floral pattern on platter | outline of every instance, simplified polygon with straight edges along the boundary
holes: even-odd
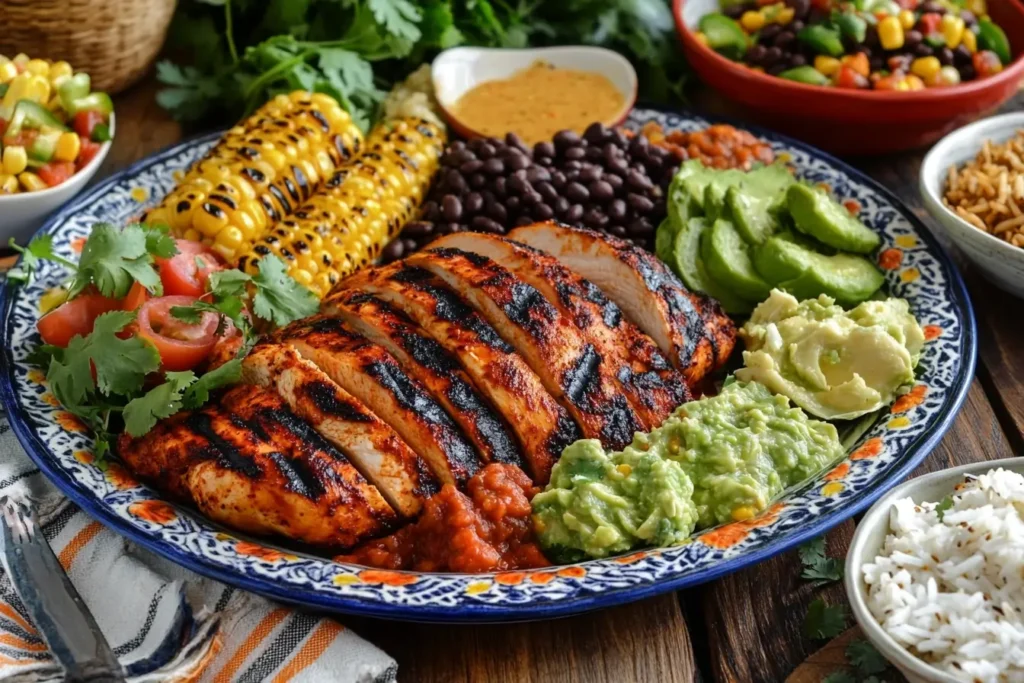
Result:
[[[5,287],[2,302],[6,364],[0,376],[0,394],[17,435],[33,459],[76,502],[93,515],[147,547],[203,574],[285,601],[321,609],[409,619],[444,621],[493,621],[542,618],[611,605],[707,581],[778,553],[822,532],[860,510],[900,480],[935,446],[965,397],[974,368],[976,345],[973,315],[963,284],[946,256],[912,213],[855,171],[805,146],[759,131],[808,181],[827,184],[839,198],[858,202],[863,220],[884,236],[883,252],[898,248],[900,257],[886,256],[892,267],[885,270],[888,293],[908,299],[917,318],[931,333],[920,363],[913,399],[901,403],[899,415],[883,416],[851,450],[851,456],[824,474],[785,494],[758,518],[709,530],[678,547],[644,550],[620,557],[534,571],[476,575],[403,573],[372,570],[278,548],[222,530],[187,508],[168,506],[154,490],[139,485],[118,466],[99,468],[88,455],[91,444],[88,434],[67,429],[65,415],[53,402],[39,373],[24,362],[37,340],[34,329],[40,295],[63,278],[60,268],[47,262],[36,281],[24,288]],[[207,136],[161,152],[103,183],[54,217],[42,230],[54,235],[58,253],[73,258],[73,246],[97,220],[123,225],[169,190],[178,175],[214,144],[215,136]],[[698,129],[708,122],[695,116],[635,109],[627,125],[656,121],[666,129]]]

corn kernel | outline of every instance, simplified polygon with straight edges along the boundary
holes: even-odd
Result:
[[[12,60],[15,64],[23,68],[27,65],[30,60],[29,56],[23,53],[18,53]]]
[[[0,195],[5,194],[12,194],[18,191],[18,182],[16,177],[12,175],[0,174]]]
[[[708,46],[708,40],[705,34],[699,32],[694,32],[693,36],[697,42],[705,46]]]
[[[60,161],[67,161],[72,162],[76,160],[79,154],[81,147],[81,143],[78,134],[71,132],[65,132],[60,135],[57,141],[54,153],[54,157]]]
[[[966,8],[980,18],[987,15],[987,11],[986,0],[967,0]]]
[[[629,476],[632,471],[631,465],[624,463],[620,463],[616,468],[621,475],[625,476]]]
[[[927,82],[934,78],[941,68],[941,64],[937,57],[931,56],[927,57],[920,57],[914,60],[911,65],[911,73],[919,77],[924,81]]]
[[[37,59],[31,59],[25,66],[25,71],[37,75],[48,77],[50,70],[50,65],[45,60]]]
[[[921,78],[913,74],[908,74],[904,79],[907,85],[907,90],[914,91],[924,89],[926,84]]]
[[[73,72],[73,69],[69,63],[65,61],[59,61],[51,65],[49,71],[49,77],[52,83],[56,84],[57,79],[62,76],[71,76]]]
[[[817,55],[814,60],[814,68],[824,75],[830,77],[837,73],[842,63],[838,59],[824,55]]]
[[[903,27],[897,17],[893,16],[889,16],[879,21],[877,28],[880,42],[883,48],[887,50],[895,50],[903,47],[905,38]]]
[[[766,23],[766,17],[761,13],[753,11],[747,11],[741,16],[740,21],[741,26],[749,33],[752,33],[760,30]]]
[[[12,175],[16,175],[23,172],[27,166],[27,154],[24,146],[8,146],[3,149],[2,164],[4,173]]]
[[[47,189],[48,185],[37,175],[27,171],[19,174],[18,177],[20,183],[23,188],[28,191],[37,191]]]
[[[17,66],[12,61],[7,61],[7,62],[0,64],[0,84],[9,84],[18,74]]]
[[[795,14],[794,8],[790,7],[786,7],[778,12],[775,18],[775,22],[781,25],[786,25],[793,21]]]
[[[746,521],[751,519],[755,516],[756,512],[753,506],[745,505],[736,508],[733,510],[731,515],[734,521]]]
[[[901,10],[897,16],[903,29],[907,31],[911,30],[914,26],[916,22],[915,16],[913,12],[909,10]]]
[[[950,14],[944,14],[939,25],[948,48],[953,49],[959,46],[965,31],[965,22],[961,17]]]
[[[50,99],[51,87],[49,82],[45,76],[36,75],[32,75],[28,81],[22,98],[32,100],[40,104],[44,104]]]
[[[943,66],[938,73],[936,77],[935,85],[940,86],[946,86],[957,85],[962,81],[958,70],[952,66]]]
[[[961,39],[961,44],[966,47],[969,52],[973,55],[977,50],[977,38],[974,32],[970,30],[965,30]]]

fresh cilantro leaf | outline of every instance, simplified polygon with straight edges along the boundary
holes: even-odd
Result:
[[[277,256],[269,255],[259,261],[259,272],[252,280],[256,290],[253,302],[253,314],[278,326],[283,326],[295,320],[312,315],[318,310],[318,301],[315,295],[288,275],[284,264]]]
[[[843,579],[844,569],[842,563],[837,558],[829,558],[825,556],[825,536],[820,536],[800,546],[798,551],[803,566],[802,579],[815,580],[828,582],[837,581]]]
[[[391,34],[414,42],[420,39],[421,33],[417,25],[421,18],[420,12],[415,5],[407,0],[365,0],[377,22],[383,26]]]
[[[819,598],[813,601],[810,605],[804,623],[804,632],[807,637],[818,640],[830,639],[842,633],[846,627],[846,610],[844,606],[840,605],[829,606],[823,600]]]
[[[846,656],[861,676],[866,676],[881,673],[888,668],[888,662],[869,641],[858,639],[851,642],[846,649]]]
[[[208,285],[210,290],[214,295],[218,299],[234,296],[240,297],[244,295],[246,291],[246,287],[252,280],[251,276],[243,272],[236,269],[229,269],[227,270],[222,270],[211,273],[208,280]]]
[[[945,512],[953,507],[954,502],[951,496],[945,496],[935,508],[939,521],[942,522],[944,517]]]
[[[69,298],[73,298],[92,283],[104,296],[119,298],[126,296],[132,285],[137,282],[156,295],[162,295],[162,288],[159,276],[153,265],[153,259],[147,249],[147,231],[138,225],[128,225],[121,231],[109,223],[96,223],[83,248],[77,273],[69,288]]]
[[[209,399],[210,392],[225,386],[234,384],[241,380],[242,362],[240,358],[235,358],[200,376],[196,382],[189,387],[184,396],[183,404],[186,409],[195,409],[205,404]]]
[[[78,409],[83,405],[87,397],[95,388],[95,383],[93,379],[89,355],[75,352],[65,354],[63,349],[61,354],[50,357],[47,373],[47,382],[51,391],[58,400],[67,410],[77,413]],[[76,336],[69,345],[68,349],[72,349],[72,345],[84,338]]]
[[[823,678],[821,683],[858,683],[856,676],[855,678],[850,672],[844,670],[834,672]]]
[[[168,259],[179,253],[176,241],[171,235],[169,226],[161,224],[155,224],[153,225],[143,225],[139,226],[146,232],[146,250],[152,257]]]
[[[199,324],[205,312],[216,312],[214,305],[208,302],[198,301],[188,306],[174,306],[170,308],[170,314],[175,318],[191,325]]]
[[[126,432],[133,437],[142,436],[150,431],[159,419],[171,416],[181,409],[184,390],[196,381],[196,375],[190,371],[166,373],[166,381],[127,403],[122,412]]]
[[[97,316],[92,333],[85,337],[77,336],[72,339],[58,361],[56,357],[51,362],[51,373],[57,362],[59,382],[68,381],[69,397],[75,405],[80,404],[85,396],[80,390],[84,387],[88,393],[94,385],[104,395],[116,394],[129,396],[142,387],[148,374],[159,369],[160,363],[159,352],[149,342],[134,336],[124,339],[117,338],[116,333],[135,320],[135,312],[113,311]],[[55,383],[48,372],[48,378],[57,395]],[[95,385],[92,380],[93,367],[96,375]]]
[[[8,242],[9,247],[22,255],[22,261],[17,267],[10,269],[7,273],[7,279],[25,284],[29,282],[38,268],[40,263],[46,260],[58,262],[72,270],[77,270],[77,264],[57,255],[53,249],[53,236],[48,234],[33,239],[25,248],[17,245],[13,237]]]

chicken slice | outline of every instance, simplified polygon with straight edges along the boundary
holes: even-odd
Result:
[[[329,311],[333,301],[349,286],[371,293],[400,309],[461,362],[475,385],[492,403],[513,429],[527,459],[531,476],[539,484],[547,483],[551,467],[565,447],[580,437],[579,429],[566,412],[547,391],[538,377],[508,343],[463,301],[442,285],[429,272],[399,263],[388,267],[364,270],[340,283],[321,306]]]
[[[265,535],[275,534],[320,547],[350,547],[362,540],[388,532],[397,520],[395,513],[365,481],[341,478],[340,471],[321,461],[332,456],[304,444],[301,437],[285,427],[269,435],[258,425],[213,404],[199,411],[184,413],[161,422],[145,436],[135,439],[123,434],[119,446],[120,457],[140,478],[161,488],[179,499],[193,502],[202,513],[214,521],[250,533]],[[254,405],[273,395],[257,387],[239,387],[236,398]]]
[[[448,235],[433,242],[431,248],[453,247],[487,257],[501,264],[538,291],[578,328],[586,341],[593,344],[615,376],[618,387],[625,395],[647,430],[660,425],[678,405],[691,399],[683,375],[676,371],[650,338],[625,318],[616,304],[609,300],[597,286],[564,266],[556,258],[525,245],[500,236],[482,233],[463,232]]]
[[[345,290],[325,308],[325,313],[339,318],[354,331],[381,346],[394,356],[409,374],[427,388],[472,442],[484,461],[513,464],[525,469],[525,461],[507,425],[485,398],[480,395],[457,360],[434,339],[424,334],[408,317],[379,298],[356,290]]]
[[[734,347],[736,332],[734,324],[715,301],[703,295],[690,292],[655,256],[625,241],[589,230],[572,228],[552,223],[537,223],[512,230],[508,237],[552,255],[602,289],[642,331],[650,335],[692,386],[727,361]]]
[[[303,359],[295,349],[286,345],[261,343],[243,360],[243,378],[248,383],[275,390],[292,412],[309,423],[316,431],[348,457],[350,461],[382,494],[391,506],[403,516],[415,516],[420,511],[423,499],[436,492],[439,487],[424,463],[393,429],[382,421],[363,404],[337,385],[312,363]]]
[[[565,317],[534,288],[491,259],[457,249],[434,248],[409,256],[405,263],[431,272],[459,294],[489,322],[500,335],[518,351],[541,379],[548,391],[559,400],[580,426],[585,437],[599,439],[608,449],[622,449],[631,442],[635,431],[643,431],[643,425],[625,397],[616,390],[613,372],[593,344],[587,342],[573,322]]]
[[[393,356],[382,347],[352,332],[340,319],[323,314],[297,321],[274,333],[272,340],[294,347],[302,357],[314,363],[338,385],[356,398],[398,433],[409,446],[424,460],[441,483],[460,486],[478,471],[481,463],[474,449],[442,407],[430,397],[425,388],[405,373]]]

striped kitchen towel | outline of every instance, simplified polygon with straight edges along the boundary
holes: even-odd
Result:
[[[274,681],[387,682],[396,680],[397,665],[389,656],[331,619],[303,613],[195,575],[140,548],[99,524],[66,500],[28,459],[0,410],[0,495],[27,499],[39,517],[45,535],[132,681],[197,681],[218,683]],[[0,681],[62,681],[62,674],[29,619],[5,573],[0,568]]]

